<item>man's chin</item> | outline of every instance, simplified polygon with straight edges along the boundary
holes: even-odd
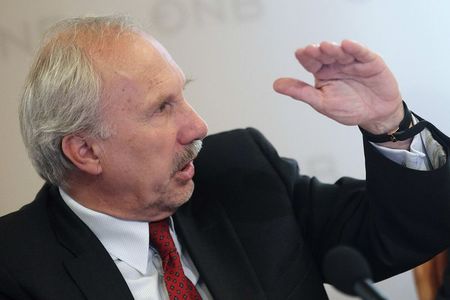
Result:
[[[177,209],[187,202],[191,197],[193,193],[194,187],[194,181],[190,180],[182,183],[176,181],[172,181],[171,185],[163,195],[152,205],[155,210],[165,215],[171,215],[175,213]]]
[[[182,202],[180,206],[188,201],[191,197],[193,193],[194,189],[194,182],[191,180],[185,184],[187,185],[185,186],[186,190],[183,193],[181,198],[180,196],[181,202]]]
[[[173,204],[172,209],[175,210],[187,202],[191,197],[193,193],[194,189],[194,182],[191,180],[188,181],[183,183],[179,188],[180,190],[176,192],[176,196],[175,194],[172,199],[168,199],[169,202]]]

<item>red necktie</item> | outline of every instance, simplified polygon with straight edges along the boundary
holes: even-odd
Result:
[[[168,218],[157,222],[152,222],[149,224],[150,232],[150,241],[153,247],[158,251],[161,258],[163,267],[165,284],[170,300],[201,300],[201,298],[192,282],[185,276],[179,255],[169,231],[169,222]]]

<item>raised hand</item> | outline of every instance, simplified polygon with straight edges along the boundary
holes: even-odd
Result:
[[[274,82],[274,89],[278,92],[307,103],[320,113],[340,123],[347,125],[358,125],[375,134],[388,133],[396,130],[403,117],[403,109],[401,96],[395,78],[380,56],[363,46],[353,41],[345,40],[340,45],[328,42],[323,42],[319,45],[311,45],[297,50],[295,54],[301,65],[314,76],[316,83],[312,86],[300,80],[292,78],[280,78]]]

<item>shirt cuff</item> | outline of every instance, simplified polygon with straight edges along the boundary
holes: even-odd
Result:
[[[409,151],[408,150],[387,148],[371,142],[374,147],[387,158],[410,169],[426,171],[438,168],[445,164],[446,160],[446,154],[441,145],[432,137],[431,133],[428,129],[424,129],[421,133],[417,134],[412,140]],[[413,122],[417,123],[416,117],[413,117]]]

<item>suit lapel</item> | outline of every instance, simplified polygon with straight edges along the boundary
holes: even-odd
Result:
[[[121,300],[123,299],[132,300],[133,298],[123,278],[114,265],[111,267],[110,258],[103,255],[101,256],[90,252],[86,252],[73,259],[69,259],[64,262],[66,269],[76,283],[85,295],[87,299],[106,299]]]
[[[190,201],[176,212],[174,216],[177,234],[186,248],[200,274],[201,279],[205,282],[214,299],[220,300],[235,299],[266,299],[264,292],[240,243],[233,228],[219,203],[211,199],[202,199],[195,192]]]
[[[68,208],[60,196],[56,187],[50,187],[49,218],[58,240],[67,251],[65,258],[63,263],[67,271],[83,293],[87,299],[94,300],[102,299],[119,300],[133,300],[132,295],[123,277],[108,253],[101,243],[88,227]]]

